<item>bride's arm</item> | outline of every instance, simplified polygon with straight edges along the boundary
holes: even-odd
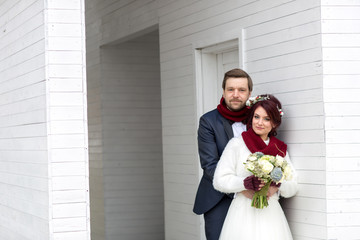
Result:
[[[281,196],[287,198],[294,196],[297,192],[298,191],[297,174],[291,162],[288,152],[286,153],[285,159],[288,163],[292,170],[292,179],[287,181],[282,182],[281,187],[280,185],[279,191]]]
[[[213,183],[215,189],[221,192],[228,193],[233,193],[240,192],[245,190],[243,182],[244,178],[243,176],[238,176],[236,169],[238,163],[242,164],[242,162],[238,160],[239,154],[239,143],[238,139],[232,138],[229,142],[225,148],[217,165],[214,176]]]

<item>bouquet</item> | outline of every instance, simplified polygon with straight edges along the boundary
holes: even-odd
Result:
[[[284,158],[278,155],[277,156],[265,155],[260,152],[256,152],[249,155],[245,163],[245,168],[252,173],[256,177],[260,178],[265,182],[265,186],[255,193],[253,197],[251,206],[261,209],[268,206],[267,193],[271,183],[273,182],[277,184],[282,182],[284,180],[291,180],[292,176],[292,170],[290,166]]]

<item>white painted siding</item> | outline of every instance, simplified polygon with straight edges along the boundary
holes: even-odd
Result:
[[[285,113],[279,135],[289,146],[289,153],[299,175],[300,190],[294,198],[282,201],[285,211],[295,239],[326,239],[327,235],[326,218],[326,192],[324,124],[322,97],[322,80],[320,20],[320,1],[312,1],[305,4],[301,1],[292,1],[284,4],[276,8],[265,11],[265,16],[272,14],[278,18],[246,28],[245,33],[245,64],[255,82],[255,93],[269,92],[278,97],[283,104],[283,109]]]
[[[49,236],[48,222],[49,218],[48,175],[46,110],[45,66],[44,29],[43,1],[9,1],[1,1],[0,8],[0,24],[1,28],[0,43],[1,54],[0,59],[0,144],[0,189],[1,193],[0,204],[0,239],[38,239],[47,240]]]
[[[87,147],[85,94],[83,90],[84,78],[84,42],[82,1],[77,1],[77,8],[72,8],[74,1],[63,1],[61,5],[50,1],[7,1],[0,3],[0,24],[1,28],[0,45],[1,53],[0,86],[0,145],[0,162],[1,168],[0,186],[1,194],[0,239],[44,239],[68,239],[75,236],[79,239],[89,239],[87,177]],[[78,39],[81,43],[76,51],[70,52],[60,41],[62,37]],[[69,104],[64,103],[63,95],[67,95],[73,102]],[[72,184],[72,179],[79,179],[79,185]],[[66,31],[63,26],[70,26]],[[65,69],[71,71],[61,72]]]
[[[83,240],[90,239],[90,229],[89,180],[87,119],[85,59],[85,27],[84,16],[85,12],[84,1],[80,0],[72,1],[68,0],[60,2],[49,0],[45,6],[46,38],[45,48],[46,52],[47,113],[48,150],[49,164],[49,199],[50,217],[49,221],[50,233],[50,239],[74,239]],[[74,42],[68,46],[67,42]]]
[[[90,185],[90,201],[91,223],[91,239],[96,240],[106,239],[105,236],[105,225],[104,202],[103,171],[103,158],[102,123],[101,108],[102,104],[100,100],[101,90],[100,53],[100,41],[101,37],[100,33],[101,17],[97,13],[94,2],[86,1],[86,34],[87,38],[86,43],[86,54],[87,76],[88,107],[89,139],[89,171],[90,177],[89,181]]]
[[[359,39],[360,33],[360,1],[343,1],[340,3],[336,1],[324,0],[322,8],[323,56],[324,62],[324,95],[326,140],[327,184],[327,207],[328,239],[359,239],[360,233],[360,199],[358,195],[360,186],[359,176],[360,172],[360,162],[359,153],[360,141],[358,135],[360,131],[358,124],[360,117],[360,83],[359,59],[360,43]]]

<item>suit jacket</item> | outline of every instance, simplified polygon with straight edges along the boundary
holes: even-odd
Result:
[[[213,178],[216,167],[222,153],[229,140],[234,137],[231,122],[225,118],[215,109],[203,115],[200,119],[198,131],[198,148],[201,166],[203,170],[203,175],[200,182],[196,196],[193,212],[197,214],[202,214],[208,211],[212,208],[223,198],[224,194],[214,189],[213,184]]]

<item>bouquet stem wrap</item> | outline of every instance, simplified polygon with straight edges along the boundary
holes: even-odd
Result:
[[[271,181],[270,181],[266,183],[264,187],[262,187],[259,191],[255,192],[255,193],[252,200],[251,206],[256,208],[263,209],[263,208],[268,206],[267,193],[271,183]]]

